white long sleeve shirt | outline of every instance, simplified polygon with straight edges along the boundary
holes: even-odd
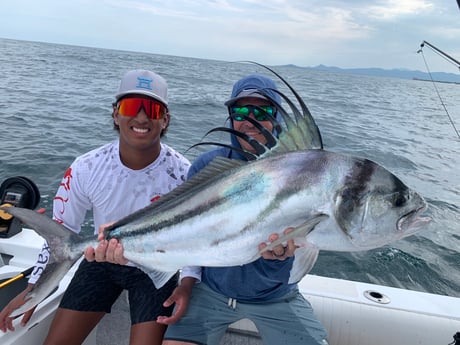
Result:
[[[186,178],[190,163],[186,158],[167,145],[161,143],[161,151],[159,156],[153,163],[141,170],[132,170],[123,165],[120,159],[118,139],[110,143],[89,152],[77,158],[66,171],[60,184],[53,202],[53,219],[57,221],[78,234],[89,210],[93,210],[94,234],[98,234],[99,226],[111,222],[116,221],[148,205],[184,182]],[[49,249],[45,243],[36,266],[29,279],[29,283],[34,284],[40,276],[49,259]]]

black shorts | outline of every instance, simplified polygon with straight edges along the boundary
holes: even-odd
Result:
[[[107,263],[89,262],[83,259],[80,265],[64,294],[59,307],[79,311],[89,311],[110,313],[112,306],[123,290],[128,290],[131,321],[131,325],[143,322],[154,321],[161,315],[170,316],[173,310],[173,306],[167,308],[163,307],[163,303],[171,294],[174,289],[177,285],[178,273],[161,288],[157,289],[148,275],[136,267]]]

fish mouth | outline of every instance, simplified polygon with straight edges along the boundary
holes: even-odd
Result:
[[[421,216],[421,214],[427,210],[427,206],[424,205],[416,209],[412,210],[401,217],[399,219],[397,223],[397,227],[398,231],[403,232],[407,235],[417,232],[422,227],[427,225],[432,219],[427,216]]]

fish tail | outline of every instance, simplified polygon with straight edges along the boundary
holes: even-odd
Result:
[[[17,218],[23,223],[36,231],[40,235],[50,244],[56,243],[57,244],[67,244],[80,238],[80,237],[62,225],[43,214],[41,214],[33,210],[19,207],[0,207],[0,209],[12,215]]]
[[[67,259],[59,262],[52,262],[47,264],[46,269],[42,273],[39,280],[36,283],[31,291],[26,295],[25,299],[27,302],[12,312],[11,316],[14,317],[18,316],[40,303],[53,293],[58,287],[61,280],[67,273],[76,260]]]
[[[88,238],[82,238],[67,228],[43,214],[38,213],[30,209],[15,207],[0,207],[0,209],[12,215],[17,218],[23,223],[36,231],[41,236],[45,239],[50,249],[50,258],[48,262],[67,262],[65,261],[75,262],[78,258],[82,256],[83,250],[90,243]],[[91,241],[94,239],[91,236]]]
[[[72,244],[78,240],[82,242],[80,237],[65,227],[46,216],[29,209],[16,207],[0,207],[0,209],[12,215],[17,218],[23,223],[33,229],[47,241],[47,245],[50,247],[49,256],[47,260],[45,270],[37,265],[36,269],[42,269],[39,279],[32,290],[26,297],[27,302],[19,308],[14,311],[12,315],[19,315],[25,311],[38,304],[56,289],[60,281],[66,274],[74,263],[82,256],[82,250],[72,250]]]

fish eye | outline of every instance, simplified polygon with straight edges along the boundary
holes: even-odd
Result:
[[[393,205],[396,207],[401,207],[406,204],[406,203],[408,199],[404,193],[396,193],[393,197]]]

